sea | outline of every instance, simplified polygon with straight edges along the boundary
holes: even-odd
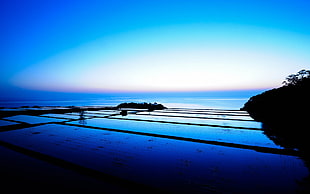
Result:
[[[24,106],[32,107],[33,106],[116,106],[121,103],[128,102],[132,102],[141,103],[145,102],[150,103],[159,103],[169,108],[189,108],[222,109],[234,110],[239,109],[249,100],[249,98],[262,92],[262,90],[244,90],[240,91],[223,91],[201,92],[176,92],[154,93],[125,93],[93,94],[88,95],[82,94],[74,94],[70,95],[66,94],[62,95],[60,94],[43,96],[45,95],[36,96],[32,98],[28,97],[24,99],[22,98],[0,100],[0,107],[9,108],[9,107],[14,108]]]

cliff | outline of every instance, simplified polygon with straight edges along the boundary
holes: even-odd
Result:
[[[310,96],[310,79],[305,80],[301,83],[303,84],[283,86],[279,88],[270,90],[258,95],[251,97],[245,104],[241,109],[246,111],[256,120],[271,125],[276,124],[280,124],[291,123],[295,125],[298,124],[303,124],[305,118],[309,118],[310,102],[309,104]],[[298,121],[298,123],[295,122]]]
[[[294,75],[287,76],[287,81],[284,82],[284,86],[264,92],[261,94],[251,97],[241,110],[247,111],[253,119],[263,123],[266,135],[267,135],[278,144],[285,147],[295,148],[309,152],[310,138],[307,137],[310,130],[309,122],[310,116],[309,112],[310,108],[310,71],[303,70]]]

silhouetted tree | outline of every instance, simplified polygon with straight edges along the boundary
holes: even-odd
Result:
[[[287,80],[282,82],[285,86],[296,85],[297,85],[306,79],[310,79],[310,70],[303,70],[305,69],[301,70],[296,74],[292,74],[290,75],[285,79]]]

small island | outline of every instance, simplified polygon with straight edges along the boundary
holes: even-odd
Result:
[[[128,108],[143,109],[148,109],[149,111],[160,110],[167,109],[166,107],[161,104],[155,103],[157,102],[153,103],[145,103],[147,102],[141,103],[136,103],[133,102],[129,103],[122,103],[117,106],[118,109],[124,108]]]
[[[295,74],[289,75],[283,83],[282,87],[266,91],[261,94],[251,97],[241,110],[247,111],[250,115],[253,118],[257,121],[262,122],[266,133],[274,142],[284,147],[296,149],[306,153],[307,156],[310,156],[309,151],[310,142],[308,137],[309,129],[309,124],[308,126],[310,105],[309,101],[310,97],[310,70],[302,70]]]

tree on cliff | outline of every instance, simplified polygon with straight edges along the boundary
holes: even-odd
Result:
[[[286,86],[295,85],[297,85],[303,82],[308,79],[310,80],[310,70],[303,70],[305,69],[301,70],[296,74],[292,74],[287,77],[285,81],[281,82]]]

